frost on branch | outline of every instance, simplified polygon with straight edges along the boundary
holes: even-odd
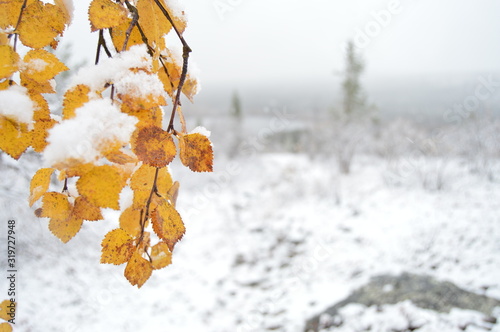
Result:
[[[181,217],[175,207],[180,183],[172,180],[169,169],[178,152],[180,163],[197,172],[213,171],[213,151],[208,132],[199,128],[189,133],[181,109],[181,94],[190,101],[199,90],[198,82],[188,68],[190,48],[183,37],[187,22],[182,9],[171,7],[171,0],[92,0],[88,10],[89,30],[96,33],[98,44],[95,64],[81,69],[73,75],[61,102],[62,116],[53,115],[43,95],[56,92],[54,78],[60,73],[70,69],[49,50],[55,48],[72,18],[73,6],[70,0],[54,0],[52,4],[37,0],[0,0],[0,70],[0,149],[17,159],[30,148],[42,154],[46,166],[35,173],[30,184],[29,205],[35,207],[36,216],[48,219],[49,230],[64,243],[70,241],[87,221],[96,222],[103,219],[102,209],[113,209],[119,211],[115,229],[107,234],[102,242],[101,263],[126,264],[124,274],[131,284],[141,287],[155,270],[171,265],[173,249],[186,231]],[[166,43],[165,35],[176,34],[182,47],[182,56]],[[25,46],[23,55],[18,52],[19,42]],[[59,182],[55,189],[50,185],[56,178]],[[170,108],[169,116],[165,117],[166,107]],[[129,201],[122,198],[128,192]]]

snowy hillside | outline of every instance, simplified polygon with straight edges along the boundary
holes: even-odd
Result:
[[[438,191],[426,190],[412,182],[410,173],[395,185],[387,181],[387,161],[375,156],[358,156],[349,175],[338,174],[335,162],[315,160],[300,154],[263,154],[233,160],[218,158],[214,174],[188,174],[174,161],[174,177],[180,179],[181,189],[178,204],[188,232],[175,250],[172,266],[156,272],[140,290],[129,285],[123,275],[124,266],[100,265],[100,242],[104,234],[117,225],[115,212],[109,211],[105,222],[85,223],[79,234],[65,246],[49,232],[46,220],[36,220],[26,203],[30,177],[38,166],[36,158],[24,156],[19,163],[3,155],[0,165],[2,219],[15,218],[18,229],[18,303],[16,331],[214,331],[302,331],[307,319],[348,296],[354,290],[367,283],[371,277],[380,274],[407,272],[430,275],[440,280],[447,280],[466,290],[500,299],[500,187],[496,181],[471,172],[461,158],[448,161],[444,188]],[[456,310],[446,315],[415,307],[412,303],[405,302],[378,309],[353,304],[343,311],[345,325],[337,331],[359,331],[371,326],[371,331],[405,330],[403,311],[423,324],[420,331],[462,331],[500,330],[500,323],[481,328],[471,323],[481,321],[482,313]],[[4,246],[5,232],[2,228],[1,241]],[[500,309],[494,315],[500,320]]]

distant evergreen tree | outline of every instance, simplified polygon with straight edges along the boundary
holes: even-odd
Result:
[[[364,70],[364,64],[362,59],[356,52],[353,41],[349,41],[347,45],[346,54],[346,68],[344,74],[344,79],[342,84],[343,98],[343,110],[346,115],[351,115],[364,109],[365,105],[365,98],[363,95],[362,88],[360,82],[360,76]]]

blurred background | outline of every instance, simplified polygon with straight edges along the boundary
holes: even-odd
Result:
[[[500,140],[500,61],[499,24],[500,2],[496,0],[461,1],[401,0],[303,1],[287,0],[177,0],[189,19],[184,37],[193,50],[190,60],[191,70],[200,78],[201,90],[193,103],[182,101],[189,129],[202,125],[211,131],[215,154],[215,171],[211,174],[191,174],[176,159],[172,164],[173,177],[181,182],[178,206],[188,231],[176,248],[171,266],[156,272],[139,291],[123,278],[123,267],[99,265],[100,241],[107,231],[117,227],[117,213],[106,211],[107,221],[84,225],[80,233],[65,246],[49,232],[46,221],[36,219],[27,205],[29,182],[41,161],[30,153],[17,162],[1,153],[0,195],[3,218],[17,219],[19,230],[19,331],[371,331],[500,331]],[[75,1],[75,18],[56,53],[74,69],[93,62],[98,35],[91,34],[85,15],[89,1]],[[57,95],[63,94],[68,77],[60,75]],[[181,43],[169,37],[172,46]]]

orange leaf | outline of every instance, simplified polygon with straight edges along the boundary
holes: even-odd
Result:
[[[30,50],[23,59],[24,65],[23,73],[31,79],[42,83],[53,78],[61,72],[69,70],[55,55],[45,50],[41,49],[34,50]]]
[[[172,138],[171,134],[159,127],[153,126],[149,126],[136,130],[133,135],[132,142],[133,150],[140,160],[149,165],[156,167],[164,167],[170,163],[174,159],[176,152],[176,148]]]
[[[30,186],[30,190],[29,205],[30,207],[47,192],[50,184],[50,178],[55,169],[51,168],[41,168],[36,172],[31,181]]]
[[[12,317],[9,315],[10,311],[9,304],[10,306],[12,302],[9,300],[5,300],[0,303],[0,319],[6,320],[10,320]],[[14,309],[16,305],[16,304],[14,301]]]
[[[6,78],[10,76],[15,72],[16,72],[18,68],[19,56],[10,45],[0,45],[0,79]]]
[[[164,200],[163,203],[158,205],[152,214],[152,221],[153,229],[159,238],[165,241],[168,245],[172,252],[174,246],[183,236],[185,232],[185,227],[179,214],[176,210],[168,201]]]
[[[102,250],[101,258],[100,262],[104,264],[112,264],[119,265],[129,261],[135,249],[133,243],[133,239],[123,230],[118,228],[111,231],[107,233],[101,244]]]
[[[129,234],[134,237],[138,237],[141,230],[141,226],[140,224],[142,215],[141,210],[135,209],[133,207],[129,207],[123,211],[119,218],[120,228],[127,232]]]
[[[143,163],[134,173],[131,178],[130,185],[131,188],[134,192],[134,208],[142,208],[146,203],[152,189],[156,168]],[[161,168],[159,170],[156,184],[158,192],[163,196],[167,193],[172,184],[171,176],[167,168]]]
[[[199,133],[194,133],[192,134],[182,135],[179,139],[180,158],[183,164],[188,167],[193,171],[198,172],[212,172],[213,168],[213,152],[210,140],[205,136]]]
[[[103,218],[100,208],[92,204],[83,196],[78,196],[75,200],[73,211],[73,215],[84,220],[93,221],[102,220]]]
[[[158,243],[152,247],[151,251],[152,265],[154,269],[160,269],[165,267],[171,264],[172,260],[172,254],[167,244],[163,242]]]
[[[155,45],[155,49],[158,51],[165,48],[165,41],[163,37],[169,32],[172,27],[168,20],[157,5],[154,0],[138,0],[136,7],[139,13],[139,23],[151,45]],[[160,0],[161,3],[164,0]]]
[[[68,196],[64,194],[56,192],[48,192],[43,195],[42,201],[42,205],[40,217],[47,217],[53,219],[61,220],[65,220],[71,215],[72,206],[68,199]]]
[[[96,206],[106,208],[111,208],[117,210],[119,209],[119,204],[118,202],[120,193],[125,184],[117,168],[109,165],[105,165],[103,166],[97,166],[81,176],[78,180],[76,184],[79,193],[87,198],[89,202]]]
[[[91,31],[93,32],[100,29],[112,28],[122,24],[127,21],[127,10],[123,6],[110,0],[93,0],[90,5],[88,13],[89,15],[89,20],[91,24]]]
[[[153,268],[150,262],[142,257],[138,251],[135,251],[127,264],[124,274],[127,279],[133,286],[137,285],[139,289],[149,278],[151,276]]]
[[[8,154],[14,159],[18,159],[31,144],[31,136],[28,130],[26,125],[22,123],[20,124],[12,120],[0,115],[0,150],[2,150]]]
[[[72,238],[76,235],[81,228],[83,221],[81,218],[79,218],[73,214],[70,214],[66,219],[62,219],[52,218],[49,223],[49,230],[64,243],[66,243]]]
[[[45,4],[40,1],[35,1],[24,9],[21,21],[17,30],[20,39],[24,45],[35,49],[42,48],[49,45],[53,46],[57,45],[54,42],[56,37],[62,34],[65,28],[65,24],[67,23],[65,15],[63,11],[60,7],[50,4]]]
[[[137,158],[134,156],[123,152],[120,146],[116,147],[112,147],[111,149],[107,149],[102,151],[102,155],[111,162],[116,163],[122,165],[129,163],[137,163]]]

